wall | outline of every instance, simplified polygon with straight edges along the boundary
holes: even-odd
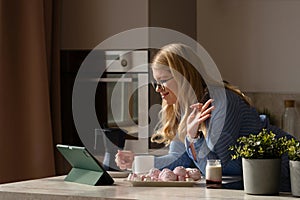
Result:
[[[295,99],[298,115],[296,125],[296,131],[295,135],[300,139],[300,80],[298,76],[300,75],[300,61],[299,57],[300,47],[300,1],[294,0],[250,0],[246,1],[234,0],[197,0],[197,40],[210,54],[216,63],[224,79],[238,86],[250,96],[256,108],[260,111],[264,109],[268,109],[273,117],[275,125],[281,127],[281,118],[284,108],[284,99]]]
[[[300,1],[294,0],[250,0],[246,1],[234,0],[197,0],[197,36],[198,40],[211,55],[220,70],[223,78],[238,86],[245,91],[252,92],[300,93],[300,61],[299,57],[300,47]]]

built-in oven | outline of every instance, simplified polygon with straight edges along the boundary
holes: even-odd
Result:
[[[108,130],[107,134],[119,134],[115,130],[122,130],[126,132],[124,149],[132,150],[137,153],[144,153],[148,152],[149,134],[148,122],[149,94],[148,55],[148,50],[122,51],[115,51],[109,50],[104,52],[106,69],[102,76],[97,79],[98,83],[95,98],[95,105],[99,123],[104,130]],[[99,136],[97,132],[95,132],[95,143],[94,147],[96,151],[98,147]]]

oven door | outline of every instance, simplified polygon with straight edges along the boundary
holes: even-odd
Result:
[[[101,90],[97,90],[96,99],[96,107],[103,107],[107,110],[104,112],[98,113],[98,119],[106,119],[99,122],[104,128],[112,128],[117,127],[127,131],[127,135],[135,137],[138,140],[126,140],[125,144],[125,148],[133,151],[137,153],[144,153],[148,152],[148,139],[149,135],[148,124],[148,73],[110,73],[106,72],[104,76],[99,81],[98,88],[102,88]],[[100,116],[105,114],[104,118]]]

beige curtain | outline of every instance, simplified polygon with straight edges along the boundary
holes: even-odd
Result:
[[[60,89],[59,54],[59,10],[60,4],[59,0],[0,0],[0,95],[0,183],[52,176],[58,171],[63,170],[63,166],[60,165],[61,161],[56,159],[54,144],[61,142],[60,109]]]

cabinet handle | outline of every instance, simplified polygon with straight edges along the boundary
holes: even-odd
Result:
[[[131,78],[100,78],[99,80],[99,78],[95,81],[102,82],[133,82],[133,79]]]

